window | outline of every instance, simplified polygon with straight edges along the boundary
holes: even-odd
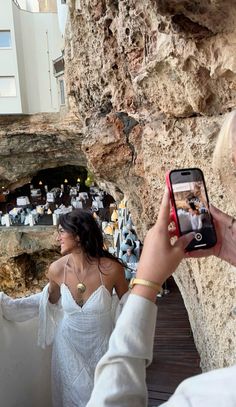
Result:
[[[16,95],[16,88],[15,77],[13,76],[5,76],[7,77],[0,76],[0,97],[15,97]]]
[[[53,61],[54,72],[54,76],[56,77],[62,75],[64,72],[64,59],[62,55],[61,57],[60,57]]]
[[[61,105],[65,105],[65,93],[64,84],[64,80],[62,79],[59,80],[60,96],[60,103]]]
[[[0,48],[10,48],[11,46],[11,37],[10,30],[0,30]]]

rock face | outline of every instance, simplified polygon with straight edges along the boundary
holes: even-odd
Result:
[[[58,114],[41,114],[32,116],[0,116],[0,154],[1,158],[0,167],[0,188],[3,186],[13,189],[23,185],[31,181],[32,177],[40,170],[68,165],[77,165],[86,166],[86,158],[81,149],[82,138],[81,123],[75,115],[68,114],[62,117]]]
[[[233,214],[231,191],[222,186],[212,172],[211,159],[217,135],[225,113],[236,106],[236,53],[235,36],[236,6],[229,0],[146,0],[80,0],[80,9],[76,8],[77,2],[70,0],[65,52],[66,66],[66,80],[69,106],[67,116],[43,116],[16,118],[2,118],[0,122],[0,182],[21,185],[40,169],[69,164],[88,165],[99,181],[115,194],[125,193],[140,239],[156,218],[163,189],[166,171],[176,167],[201,167],[205,173],[210,198],[215,204]],[[236,362],[235,303],[236,275],[229,266],[215,259],[202,260],[188,260],[178,270],[175,277],[183,296],[186,305],[204,370],[227,365]],[[19,254],[11,256],[27,269],[27,256],[32,255],[21,240]],[[0,269],[11,276],[12,268],[7,268],[8,262],[6,258]],[[2,250],[11,251],[11,245]]]
[[[225,113],[236,106],[236,61],[235,32],[236,6],[230,1],[178,0],[121,1],[99,0],[82,0],[80,10],[75,10],[75,1],[69,1],[70,17],[67,28],[66,63],[66,76],[70,110],[80,116],[84,124],[84,136],[82,147],[88,161],[88,165],[99,179],[113,185],[126,195],[135,222],[141,238],[156,217],[163,189],[165,172],[176,167],[201,167],[205,174],[211,200],[220,207],[233,213],[229,191],[224,189],[212,173],[211,158],[217,135]],[[203,370],[234,363],[236,342],[234,313],[236,277],[229,266],[214,259],[200,260],[190,260],[181,266],[175,277],[184,298],[192,326],[195,340],[201,357]]]
[[[40,291],[48,281],[45,275],[50,263],[59,257],[59,249],[56,243],[56,227],[51,227],[36,226],[31,228],[27,227],[21,227],[1,228],[0,235],[0,286],[2,291],[12,296],[17,297]]]

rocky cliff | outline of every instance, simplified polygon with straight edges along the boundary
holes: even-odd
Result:
[[[113,1],[107,0],[81,0],[79,10],[75,8],[75,1],[70,1],[70,17],[67,28],[66,63],[66,74],[70,111],[79,115],[84,124],[84,136],[82,147],[88,161],[88,165],[99,178],[113,184],[127,196],[132,214],[141,237],[156,217],[164,184],[165,172],[171,168],[197,166],[204,170],[211,200],[217,205],[232,213],[231,197],[212,173],[211,160],[216,138],[225,113],[236,106],[236,56],[235,33],[236,7],[231,1],[215,0],[210,1],[200,0],[146,0]],[[203,370],[234,363],[236,342],[235,325],[235,296],[236,276],[229,266],[215,259],[186,261],[175,275],[187,307],[196,343],[201,356]]]
[[[60,252],[56,240],[56,226],[38,226],[36,227],[21,227],[1,228],[0,233],[0,286],[2,291],[14,297],[19,297],[23,295],[27,295],[38,292],[46,285],[48,281],[45,274],[51,262],[60,256]]]
[[[1,123],[0,136],[1,150],[0,181],[13,184],[22,182],[40,169],[71,163],[88,166],[99,180],[106,184],[110,190],[125,193],[141,239],[156,218],[163,189],[166,170],[177,167],[201,167],[205,174],[211,201],[233,214],[230,192],[224,188],[212,172],[211,159],[217,135],[225,113],[236,106],[236,52],[235,33],[236,7],[231,0],[146,0],[80,0],[80,9],[76,8],[77,2],[70,0],[65,49],[68,114],[62,117],[47,117],[21,118]],[[235,297],[236,275],[230,267],[216,259],[202,260],[187,260],[178,270],[175,277],[183,296],[189,315],[197,347],[201,356],[203,369],[224,366],[236,362]]]
[[[86,158],[81,149],[81,145],[83,137],[81,126],[81,121],[74,115],[66,114],[66,116],[58,114],[41,114],[30,116],[23,115],[19,116],[14,115],[8,116],[0,115],[0,190],[2,186],[12,189],[30,182],[33,176],[40,170],[68,165],[77,165],[86,166]]]

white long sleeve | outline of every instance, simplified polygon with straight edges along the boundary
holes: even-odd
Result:
[[[41,293],[35,294],[28,297],[13,299],[2,292],[0,294],[0,314],[6,319],[10,321],[17,322],[21,322],[26,321],[35,317],[38,316],[39,310],[39,306],[41,295]]]
[[[63,316],[63,312],[61,306],[61,300],[56,304],[51,304],[49,301],[49,295],[48,291],[49,283],[44,288],[42,292],[26,297],[14,299],[1,292],[0,295],[0,318],[4,318],[13,322],[23,322],[38,317],[38,345],[43,348],[44,348],[52,343],[58,323]]]
[[[156,306],[151,302],[137,295],[131,294],[128,299],[114,329],[109,342],[109,348],[98,364],[95,373],[95,385],[90,400],[86,407],[147,407],[147,392],[145,380],[146,372],[146,365],[151,362],[152,358],[153,341],[156,321]],[[172,397],[165,403],[161,405],[165,407],[236,407],[236,365],[229,368],[221,369],[195,376],[182,382]]]
[[[39,407],[44,406],[51,407],[51,394],[50,383],[51,346],[44,351],[37,346],[39,303],[40,303],[41,293],[29,297],[13,299],[0,292],[0,382],[1,406],[8,407],[18,406],[31,407]]]
[[[236,365],[231,367],[222,369],[213,370],[213,371],[195,376],[184,381],[179,385],[176,391],[169,401],[162,405],[164,407],[236,407],[236,388],[235,384],[236,380]]]
[[[110,339],[108,352],[102,358],[98,364],[95,374],[95,386],[91,397],[87,407],[101,407],[105,406],[114,407],[134,407],[143,407],[147,405],[146,374],[146,366],[152,361],[152,352],[156,318],[157,308],[153,303],[137,295],[131,294],[128,298],[123,310],[117,321],[116,327]]]

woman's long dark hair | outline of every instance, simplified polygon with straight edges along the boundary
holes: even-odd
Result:
[[[88,260],[95,258],[99,260],[102,258],[109,258],[115,261],[124,266],[123,262],[119,259],[110,253],[104,246],[104,241],[102,231],[99,226],[97,222],[90,211],[81,209],[77,209],[65,214],[61,214],[59,217],[59,223],[64,230],[74,235],[79,237],[81,247],[84,252],[87,256]]]

